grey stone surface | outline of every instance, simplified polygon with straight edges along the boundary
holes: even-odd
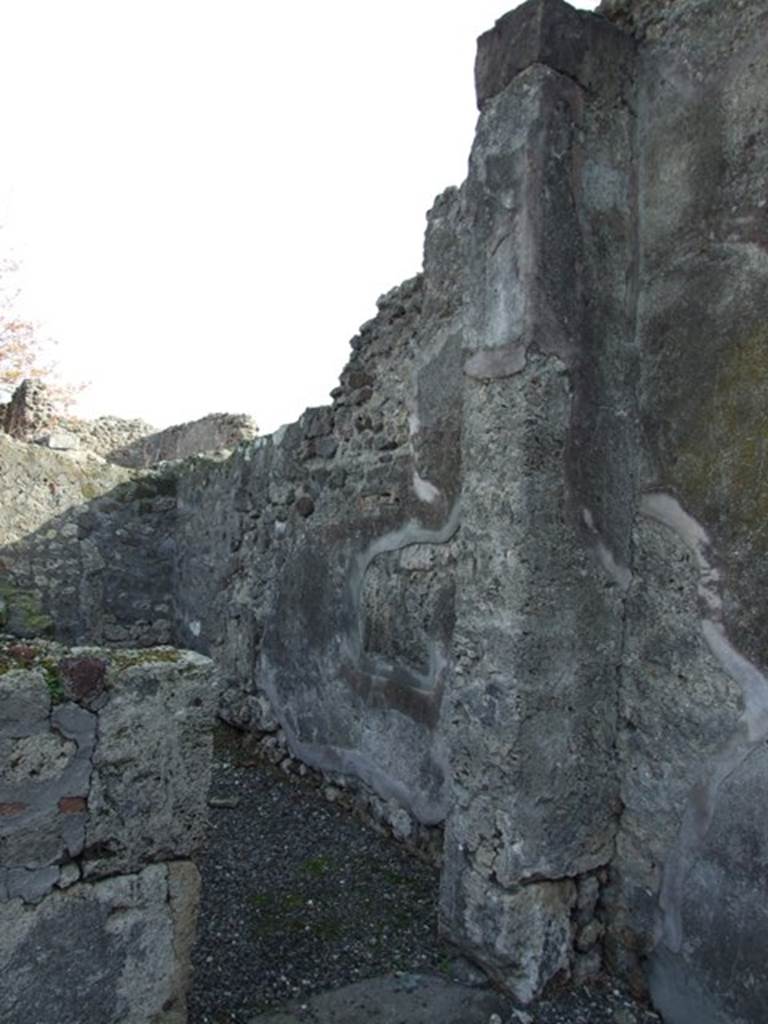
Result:
[[[21,637],[56,636],[66,642],[112,643],[124,646],[149,646],[171,642],[172,613],[170,603],[174,554],[175,478],[164,472],[135,473],[106,463],[92,455],[74,461],[69,454],[27,444],[0,433],[0,464],[3,470],[3,486],[0,490],[0,601],[0,628]]]
[[[630,80],[634,48],[604,20],[575,9],[563,0],[528,0],[499,19],[493,27],[479,38],[475,72],[477,101],[481,109],[491,98],[504,90],[517,75],[536,64],[550,67],[559,74],[572,80],[588,91],[598,90],[604,93],[617,86],[624,87]]]
[[[78,883],[63,891],[56,891],[35,907],[14,898],[0,903],[0,1015],[6,1024],[82,1024],[86,1021],[113,1024],[130,1021],[139,1024],[181,1024],[186,1020],[184,960],[188,957],[190,925],[197,901],[197,873],[192,864],[150,865],[137,874],[110,878],[94,883]]]
[[[218,698],[217,677],[209,660],[195,653],[164,649],[145,651],[65,650],[56,643],[4,641],[0,643],[0,977],[0,1018],[8,1024],[75,1024],[84,1021],[183,1024],[199,895],[199,875],[192,860],[203,844],[212,754],[211,730]]]
[[[426,825],[442,820],[446,806],[444,753],[434,736],[452,619],[451,545],[457,526],[458,446],[440,441],[456,436],[448,417],[461,383],[458,342],[447,330],[431,338],[420,278],[381,298],[378,318],[363,327],[331,410],[310,410],[297,425],[235,453],[227,462],[198,461],[180,476],[177,595],[178,628],[184,643],[211,651],[243,692],[242,710],[254,706],[251,697],[261,690],[280,709],[279,722],[294,754],[319,768],[359,775],[386,800],[393,798]],[[410,622],[391,613],[404,599],[413,613]],[[434,556],[441,574],[413,567]],[[336,444],[332,456],[316,443],[331,436]],[[373,390],[374,373],[388,385],[380,391]],[[302,509],[302,497],[312,499],[312,512]]]
[[[370,979],[290,1005],[285,1010],[259,1015],[253,1018],[251,1024],[358,1024],[370,1020],[382,1024],[473,1024],[487,1024],[497,1012],[505,1012],[508,1006],[500,997],[491,991],[465,987],[433,976],[409,974]]]
[[[98,714],[99,742],[93,756],[85,855],[83,867],[85,877],[137,870],[138,866],[149,861],[187,858],[200,848],[204,835],[212,750],[211,727],[219,694],[209,661],[188,651],[176,661],[147,662],[123,669],[111,685],[110,699]]]
[[[725,818],[731,835],[751,835],[753,852],[763,848],[761,825],[733,795],[729,782],[742,777],[747,760],[760,772],[753,750],[763,737],[768,691],[765,676],[768,640],[760,611],[764,586],[762,438],[765,434],[766,219],[763,183],[768,155],[768,135],[763,103],[768,75],[765,53],[768,13],[763,3],[724,4],[699,0],[619,5],[643,38],[636,86],[639,250],[636,327],[642,354],[637,389],[645,448],[639,485],[645,493],[634,532],[634,579],[628,598],[619,752],[623,766],[622,818],[607,905],[612,924],[607,935],[611,962],[639,978],[646,957],[651,957],[651,993],[670,1024],[715,1020],[750,1021],[764,1016],[764,986],[754,981],[746,948],[768,941],[760,913],[740,914],[734,887],[761,889],[759,857],[727,878],[711,866],[730,857],[724,829],[715,826]],[[713,935],[732,971],[726,983],[708,944]],[[706,906],[707,919],[691,910],[694,891]],[[728,956],[739,949],[739,967]]]
[[[44,382],[32,379],[24,379],[14,391],[8,403],[4,406],[3,415],[2,430],[13,437],[20,439],[28,439],[50,427],[55,420],[55,409],[50,393]]]
[[[6,882],[10,893],[39,898],[43,878],[50,889],[58,878],[58,863],[81,854],[85,839],[85,807],[90,783],[91,765],[96,736],[96,716],[75,705],[63,705],[53,710],[49,690],[42,671],[15,670],[0,674],[0,748],[4,755],[0,775],[0,863],[2,870],[17,869],[15,880]]]
[[[183,641],[210,650],[228,667],[230,715],[259,729],[259,693],[266,693],[293,754],[327,770],[353,773],[424,822],[446,821],[441,926],[523,1000],[562,970],[582,979],[599,967],[604,934],[609,964],[644,990],[643,966],[663,931],[682,921],[680,877],[697,861],[722,779],[749,751],[739,735],[760,729],[762,645],[759,446],[764,408],[760,380],[765,266],[761,254],[765,24],[761,4],[725,5],[704,0],[604,5],[605,18],[575,12],[557,0],[541,0],[510,13],[481,39],[476,69],[481,116],[466,183],[440,196],[429,216],[423,277],[386,296],[377,318],[362,329],[329,410],[319,410],[226,463],[197,465],[181,482],[177,608]],[[703,825],[694,814],[702,787],[706,796]],[[757,709],[746,725],[741,718],[744,699]]]
[[[212,751],[211,728],[218,699],[217,677],[208,660],[195,653],[166,649],[137,652],[76,651],[64,658],[56,645],[40,645],[34,657],[42,668],[7,668],[15,659],[33,657],[34,647],[9,643],[0,646],[0,868],[8,894],[36,902],[60,882],[60,866],[75,862],[82,877],[133,873],[149,862],[191,858],[202,844],[206,822],[206,803]],[[102,668],[94,684],[93,665]]]
[[[258,434],[258,427],[250,416],[225,413],[215,413],[191,422],[173,426],[161,431],[147,431],[140,436],[114,445],[104,451],[104,457],[115,464],[137,468],[148,468],[163,461],[183,459],[194,455],[235,448],[238,444],[255,438]]]

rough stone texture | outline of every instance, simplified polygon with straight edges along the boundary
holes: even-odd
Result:
[[[91,814],[86,833],[85,876],[134,870],[142,862],[190,856],[200,845],[205,824],[204,809],[209,780],[211,750],[210,727],[218,697],[208,660],[188,652],[177,661],[163,662],[161,672],[151,660],[145,664],[140,653],[138,665],[123,669],[109,701],[98,713],[99,744],[94,753],[89,805]]]
[[[612,890],[608,895],[612,960],[638,973],[648,955],[653,999],[671,1024],[756,1021],[767,1016],[768,988],[756,978],[748,949],[765,947],[768,932],[761,912],[765,840],[760,816],[748,807],[748,795],[768,782],[759,748],[766,738],[768,637],[762,613],[766,564],[763,455],[766,433],[765,371],[768,313],[766,178],[768,163],[768,120],[766,114],[768,11],[762,2],[729,3],[683,1],[658,7],[663,16],[641,47],[636,96],[638,154],[639,242],[637,333],[642,352],[638,397],[646,449],[641,484],[644,494],[635,531],[635,579],[629,596],[619,751],[624,766],[623,807]],[[636,4],[631,13],[646,19],[650,5]],[[748,891],[755,901],[751,912],[745,911]]]
[[[481,110],[490,98],[502,92],[516,76],[537,64],[548,67],[590,92],[600,91],[605,99],[610,92],[626,92],[628,74],[631,70],[633,48],[624,39],[619,43],[614,29],[604,20],[576,11],[561,0],[529,0],[498,20],[494,27],[480,37],[475,68],[476,91],[478,104]],[[612,58],[605,62],[606,49]]]
[[[603,0],[598,9],[598,13],[630,31],[641,39],[658,38],[666,29],[667,23],[680,14],[693,9],[701,0]],[[735,6],[744,6],[744,0],[735,0]],[[702,0],[708,4],[710,0]]]
[[[127,1021],[183,1024],[200,880],[192,860],[203,842],[211,761],[211,729],[218,696],[216,676],[209,661],[197,654],[164,649],[149,651],[64,650],[53,644],[0,643],[0,970],[5,981],[0,989],[0,1016],[10,1024],[33,1020],[42,1024]]]
[[[363,327],[330,409],[310,410],[299,423],[222,463],[191,466],[180,483],[177,609],[182,640],[212,651],[225,668],[234,716],[258,729],[273,715],[294,754],[328,770],[354,773],[423,822],[446,821],[441,927],[523,1000],[563,971],[582,979],[598,966],[605,928],[610,963],[642,990],[649,955],[653,994],[677,1021],[691,1019],[674,986],[711,993],[737,1019],[756,1019],[750,984],[728,987],[699,941],[693,901],[700,857],[717,860],[706,839],[720,788],[760,740],[765,632],[759,621],[762,572],[760,442],[763,433],[762,361],[764,180],[765,13],[757,2],[726,7],[713,1],[612,6],[611,17],[636,35],[554,0],[524,4],[481,38],[476,69],[481,114],[467,182],[440,197],[429,217],[423,277],[386,296],[376,319]],[[736,949],[739,899],[728,886],[759,887],[757,868],[719,877],[722,921]]]
[[[35,906],[16,898],[0,903],[0,969],[4,981],[0,990],[0,1011],[4,1024],[82,1024],[86,1021],[113,1024],[130,1021],[139,1024],[182,1024],[186,1021],[184,960],[188,960],[190,923],[195,917],[199,888],[196,868],[192,864],[182,862],[147,866],[135,874],[113,877],[93,883],[77,883],[63,891],[55,891]]]
[[[53,634],[64,641],[150,646],[171,641],[172,617],[170,603],[174,555],[175,477],[161,471],[138,474],[109,465],[85,452],[59,452],[17,441],[0,433],[0,468],[4,480],[0,495],[0,628],[22,637]]]
[[[317,767],[360,775],[386,799],[393,798],[427,825],[443,819],[446,807],[444,751],[435,733],[453,619],[452,540],[457,530],[458,422],[452,414],[461,384],[458,341],[431,310],[419,277],[379,300],[378,318],[363,327],[331,408],[309,410],[296,425],[239,451],[226,462],[197,461],[179,478],[177,608],[183,643],[209,649],[221,661],[226,679],[248,689],[259,689],[284,711],[279,721],[295,754]],[[405,599],[412,614],[411,622],[391,613]]]
[[[630,383],[636,359],[627,312],[633,252],[631,187],[632,127],[627,107],[633,52],[631,41],[607,25],[598,34],[583,31],[589,19],[560,3],[525,4],[480,40],[478,68],[486,85],[507,33],[530,58],[512,59],[523,70],[495,81],[496,95],[486,89],[463,199],[467,269],[464,338],[466,348],[463,447],[462,544],[454,651],[456,674],[442,718],[451,753],[454,802],[446,827],[442,928],[477,954],[520,999],[528,1001],[542,984],[573,965],[572,880],[607,864],[613,853],[619,782],[613,749],[633,492],[634,400]],[[584,63],[586,38],[590,38],[588,89],[565,70],[576,52]],[[583,303],[600,286],[600,300]]]
[[[258,428],[252,417],[242,414],[214,413],[197,420],[160,430],[139,419],[128,420],[110,416],[89,420],[63,415],[57,409],[55,400],[45,382],[27,379],[23,381],[0,407],[0,431],[18,440],[30,441],[53,449],[70,451],[81,449],[115,464],[133,468],[148,468],[160,462],[185,458],[192,455],[231,449],[258,436]]]
[[[141,443],[144,438],[158,433],[157,429],[141,419],[124,419],[110,416],[87,420],[74,417],[62,417],[59,422],[66,431],[76,438],[80,447],[109,461],[129,465],[111,457],[113,452],[127,452]]]
[[[215,413],[194,421],[159,430],[140,420],[126,420],[113,417],[103,417],[93,420],[64,417],[58,418],[59,429],[51,436],[55,439],[65,432],[73,439],[74,445],[97,455],[114,464],[132,468],[149,468],[161,462],[172,461],[200,454],[232,449],[258,435],[258,427],[251,417],[241,414]],[[58,447],[48,441],[50,447]]]
[[[26,878],[36,889],[40,885],[36,873],[53,871],[48,889],[56,883],[62,863],[76,862],[83,877],[135,872],[148,862],[191,857],[203,839],[211,753],[210,730],[219,693],[209,660],[197,654],[164,648],[141,651],[111,651],[81,648],[63,656],[59,645],[5,641],[0,646],[0,870],[14,896]]]
[[[26,379],[17,387],[8,403],[4,406],[3,431],[15,438],[26,440],[50,427],[56,419],[54,405],[47,387],[42,381]]]
[[[219,413],[209,415],[198,420],[170,427],[164,430],[143,432],[141,436],[117,443],[102,453],[107,460],[116,464],[136,468],[147,468],[161,462],[185,458],[198,454],[232,449],[241,443],[255,438],[258,434],[258,428],[254,420],[246,415]]]

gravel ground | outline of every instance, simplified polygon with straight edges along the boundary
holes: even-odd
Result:
[[[197,944],[193,955],[194,981],[189,1001],[189,1024],[247,1024],[255,1014],[308,995],[391,972],[435,973],[472,984],[482,983],[482,977],[435,935],[438,871],[414,858],[397,843],[323,798],[314,781],[290,778],[270,764],[248,762],[233,731],[219,730],[211,797],[237,806],[212,807],[208,849],[202,867],[203,891]],[[512,1024],[648,1024],[657,1020],[612,983],[565,990],[523,1013],[510,1007],[507,1019]]]

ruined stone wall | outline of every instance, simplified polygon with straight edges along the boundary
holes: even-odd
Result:
[[[110,1024],[128,1020],[183,1024],[199,890],[199,876],[193,860],[204,836],[211,757],[211,731],[217,699],[216,675],[210,662],[196,654],[165,649],[149,651],[66,650],[51,644],[0,641],[0,973],[0,1015],[6,1024],[80,1024],[84,1020]]]
[[[448,816],[441,904],[443,928],[483,961],[523,1001],[561,971],[586,977],[600,963],[597,901],[603,870],[611,860],[619,807],[619,773],[614,746],[635,475],[636,422],[632,384],[637,362],[631,320],[634,252],[631,96],[634,48],[631,40],[604,22],[579,14],[560,4],[527,5],[503,19],[479,41],[476,76],[481,114],[462,198],[461,229],[465,237],[464,404],[461,576],[453,652],[455,675],[441,723],[449,748],[454,801]]]
[[[120,639],[156,614],[181,643],[213,655],[225,679],[224,715],[331,775],[353,777],[371,790],[400,835],[445,827],[440,927],[524,1002],[560,975],[587,978],[606,965],[650,993],[671,1024],[749,1024],[766,1016],[768,997],[759,959],[768,937],[762,889],[768,838],[758,808],[765,785],[768,638],[762,613],[765,503],[768,122],[768,13],[762,0],[625,0],[603,4],[603,17],[575,11],[560,0],[529,0],[480,39],[476,72],[480,119],[465,184],[440,196],[429,215],[423,274],[380,298],[378,314],[357,335],[331,404],[227,456],[193,458],[157,476],[129,477],[71,516],[81,553],[66,569],[79,594],[55,607],[66,629]],[[12,570],[44,591],[49,535],[38,529],[12,551]]]
[[[676,1021],[721,995],[702,936],[730,926],[735,949],[744,909],[729,888],[754,895],[757,875],[718,845],[727,831],[764,846],[731,794],[729,820],[710,826],[720,786],[759,746],[757,719],[743,717],[744,693],[761,708],[761,664],[758,441],[763,429],[761,304],[765,295],[761,219],[765,144],[759,98],[765,87],[763,11],[753,2],[732,10],[708,1],[611,6],[612,22],[543,0],[521,6],[481,39],[476,72],[481,116],[466,183],[442,196],[430,216],[423,278],[361,333],[334,404],[228,461],[192,469],[181,486],[178,598],[183,624],[227,666],[231,707],[259,722],[266,694],[293,751],[321,768],[354,773],[423,822],[446,822],[441,927],[525,1000],[561,971],[585,978],[601,966],[601,935],[607,930],[607,961],[642,988],[649,961],[652,992]],[[755,1019],[743,989],[701,1020]],[[718,903],[693,894],[716,874],[723,897]],[[759,785],[759,768],[751,756],[749,788]]]
[[[187,458],[195,454],[233,449],[239,444],[258,436],[258,428],[252,417],[242,414],[214,413],[193,421],[158,430],[142,420],[108,416],[90,420],[61,414],[55,395],[43,381],[26,379],[16,388],[7,404],[0,405],[0,433],[5,433],[18,440],[28,441],[57,450],[96,455],[114,464],[138,469],[151,467],[162,462]]]
[[[22,637],[54,635],[67,642],[115,643],[144,646],[170,642],[172,631],[171,591],[174,560],[175,477],[163,472],[133,474],[82,452],[59,452],[0,435],[0,467],[4,484],[0,490],[0,628]]]
[[[110,461],[120,465],[136,468],[147,468],[162,462],[187,458],[196,454],[232,449],[244,441],[250,440],[258,435],[258,428],[254,420],[248,415],[215,413],[194,421],[173,426],[160,431],[155,430],[143,431],[140,436],[116,439],[108,448],[102,441],[100,454]],[[86,420],[79,431],[87,447],[90,443],[93,432]]]
[[[112,457],[113,452],[129,452],[135,447],[140,447],[145,438],[158,433],[157,429],[141,419],[126,419],[108,416],[89,420],[76,417],[64,417],[59,419],[59,424],[70,443],[71,449],[78,449],[88,451],[100,456],[106,460],[121,465],[131,464]]]
[[[457,527],[459,396],[458,348],[449,328],[453,302],[414,279],[380,299],[378,316],[353,339],[353,353],[330,407],[308,410],[297,423],[217,464],[204,459],[186,468],[179,481],[177,603],[182,641],[212,651],[235,690],[231,710],[243,724],[251,714],[258,728],[262,693],[273,703],[292,751],[315,767],[361,776],[401,816],[403,807],[425,826],[443,820],[446,806],[446,776],[436,728],[453,620],[453,540]],[[436,232],[451,215],[453,195],[439,202],[432,220]]]
[[[537,0],[501,20],[481,41],[476,72],[481,115],[466,184],[443,195],[431,215],[419,298],[394,325],[383,314],[357,338],[346,382],[358,384],[263,446],[186,479],[178,587],[186,626],[214,640],[242,706],[262,714],[257,692],[266,694],[294,752],[322,767],[355,773],[424,822],[446,821],[441,926],[523,1000],[560,972],[586,977],[604,961],[652,993],[671,1021],[752,1021],[766,1015],[758,964],[737,951],[765,944],[762,912],[746,912],[759,893],[765,837],[749,810],[762,786],[765,633],[761,621],[765,310],[766,12],[758,1],[726,5],[711,0],[603,5],[608,18],[574,12],[558,0]],[[192,557],[201,540],[207,562],[192,586]]]
[[[618,750],[623,764],[622,813],[610,906],[615,925],[610,940],[620,964],[638,953],[650,956],[651,992],[668,1021],[713,1023],[758,1021],[768,1015],[768,996],[760,952],[768,940],[768,920],[760,893],[768,838],[763,817],[754,813],[768,784],[765,759],[768,645],[763,609],[766,572],[764,450],[768,433],[768,256],[768,116],[764,99],[768,91],[768,8],[761,2],[726,3],[683,1],[671,5],[640,51],[636,92],[638,159],[638,303],[636,330],[642,355],[637,390],[645,448],[634,537],[634,577],[629,593]]]

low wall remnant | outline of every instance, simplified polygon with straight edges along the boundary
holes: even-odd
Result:
[[[0,644],[0,977],[0,1017],[5,1024],[80,1024],[84,1021],[114,1024],[128,1020],[161,1024],[183,1024],[199,894],[199,875],[194,862],[204,838],[212,749],[211,733],[218,696],[215,670],[208,658],[170,648],[122,652],[96,648],[66,650],[54,644],[5,639]]]

